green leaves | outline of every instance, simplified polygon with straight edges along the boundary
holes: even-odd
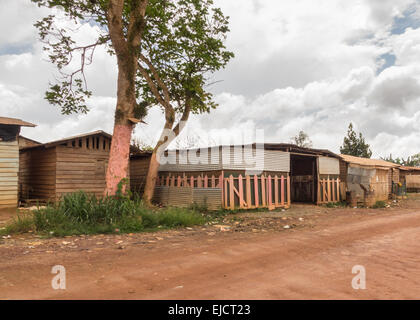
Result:
[[[353,129],[352,123],[350,123],[348,129],[347,137],[344,137],[343,145],[340,148],[340,153],[343,154],[355,156],[359,157],[370,158],[372,154],[372,152],[369,147],[369,144],[366,143],[364,138],[360,132],[358,138],[356,133]]]
[[[138,102],[134,112],[136,117],[144,117],[147,113],[147,109],[154,105],[161,104],[166,91],[168,98],[166,102],[172,106],[175,113],[184,113],[188,101],[192,113],[208,112],[217,106],[208,88],[210,75],[224,67],[235,54],[226,49],[224,44],[228,31],[228,19],[219,8],[215,8],[212,0],[149,0],[144,19],[138,17],[132,24],[134,28],[138,25],[144,28],[140,45],[134,55],[144,55],[149,64],[138,58],[138,62],[150,77],[151,82],[146,80],[143,74],[138,69],[135,89]],[[39,6],[60,10],[68,20],[75,22],[78,26],[88,23],[99,26],[97,40],[89,44],[78,44],[73,29],[60,27],[56,19],[63,20],[61,13],[59,18],[52,14],[37,22],[35,26],[38,30],[41,41],[45,44],[44,49],[48,54],[49,60],[56,66],[60,76],[55,84],[51,85],[45,96],[49,102],[60,107],[63,114],[87,112],[86,99],[92,94],[87,88],[85,69],[92,61],[96,46],[106,45],[108,54],[113,55],[115,51],[110,40],[107,12],[111,0],[31,0]],[[138,0],[125,0],[122,19],[122,34],[126,43],[130,41],[128,31],[133,12],[138,6]],[[155,76],[150,65],[156,70]]]
[[[74,113],[78,113],[78,112],[86,114],[89,110],[85,103],[85,99],[91,96],[92,92],[83,89],[83,84],[81,79],[76,79],[71,83],[64,81],[59,84],[51,85],[49,90],[45,94],[45,99],[49,101],[49,103],[59,106],[61,109],[62,114],[68,115]]]
[[[226,49],[224,43],[228,30],[228,18],[223,15],[220,9],[214,8],[212,0],[188,0],[168,1],[150,0],[146,14],[146,29],[142,41],[141,51],[158,71],[159,77],[169,90],[171,102],[176,103],[175,112],[182,113],[185,109],[186,99],[190,101],[192,113],[208,112],[217,106],[211,93],[207,91],[210,75],[224,67],[234,54]],[[158,100],[151,90],[148,82],[139,74],[137,83],[139,96],[152,104],[159,104]],[[153,75],[147,65],[143,65],[153,80]],[[159,93],[163,95],[163,88],[156,82]]]

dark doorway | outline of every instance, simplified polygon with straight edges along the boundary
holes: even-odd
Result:
[[[314,203],[316,202],[317,168],[316,161],[316,157],[312,156],[307,156],[297,155],[291,154],[291,202],[299,202]]]

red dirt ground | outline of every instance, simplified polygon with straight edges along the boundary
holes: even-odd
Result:
[[[366,209],[336,208],[296,205],[290,210],[277,212],[243,213],[226,217],[222,224],[142,234],[74,237],[47,239],[41,239],[32,235],[13,236],[0,242],[0,299],[420,299],[420,200],[411,199],[384,209]],[[51,286],[51,267],[58,264],[66,268],[67,290],[53,290]],[[350,284],[354,275],[351,271],[354,265],[363,265],[366,269],[366,290],[354,290]]]

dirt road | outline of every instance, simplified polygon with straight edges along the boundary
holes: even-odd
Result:
[[[415,207],[410,208],[370,211],[366,209],[335,209],[320,213],[314,218],[309,214],[298,221],[304,221],[289,229],[251,229],[243,231],[209,232],[210,229],[198,227],[190,230],[148,234],[104,237],[77,237],[54,240],[23,239],[11,245],[6,242],[0,246],[0,299],[36,298],[63,299],[71,298],[84,299],[316,299],[420,299],[420,211]],[[58,264],[66,268],[66,290],[52,290],[51,285],[51,267]],[[366,290],[354,290],[351,285],[353,265],[363,265],[366,270]],[[309,212],[319,212],[319,207],[309,207]]]

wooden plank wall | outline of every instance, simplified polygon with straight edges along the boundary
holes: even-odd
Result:
[[[375,175],[371,177],[370,185],[370,189],[374,192],[374,197],[377,201],[380,200],[388,200],[390,192],[390,174],[390,170],[389,169],[385,170],[380,169],[376,169],[375,171]]]
[[[135,193],[141,196],[143,194],[146,181],[146,178],[149,167],[151,156],[146,156],[130,159],[130,190]]]
[[[56,146],[57,154],[56,183],[56,200],[65,194],[81,190],[94,194],[99,197],[103,196],[106,184],[105,180],[110,148],[110,140],[102,136],[91,136],[78,139],[69,142],[65,145]]]
[[[56,164],[56,152],[55,148],[46,149],[44,148],[36,148],[32,149],[28,149],[20,151],[20,157],[19,161],[20,165],[19,174],[19,194],[21,200],[36,199],[43,201],[53,200],[55,196]]]
[[[18,203],[18,181],[19,161],[18,140],[10,142],[4,142],[0,141],[0,208],[17,207]]]

